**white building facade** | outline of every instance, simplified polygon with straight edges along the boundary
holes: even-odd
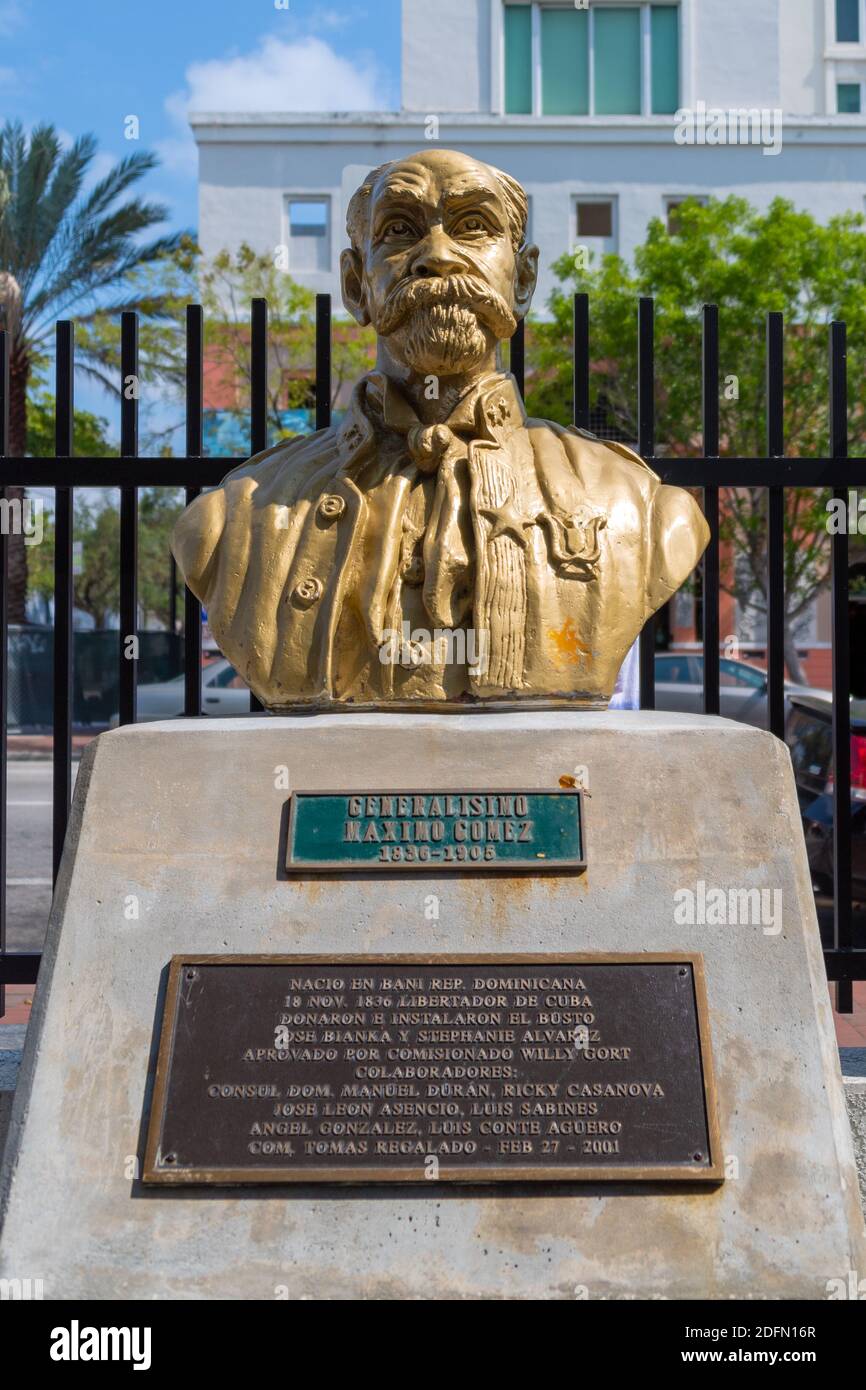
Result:
[[[247,243],[259,252],[277,252],[293,277],[313,290],[330,292],[339,307],[339,254],[346,244],[345,218],[349,197],[371,166],[431,145],[459,148],[506,170],[524,185],[531,199],[530,237],[541,247],[541,278],[535,308],[540,311],[556,282],[551,265],[567,251],[583,245],[592,254],[615,249],[629,259],[653,217],[666,218],[685,196],[743,196],[759,208],[781,195],[822,219],[848,210],[866,211],[866,0],[670,0],[630,4],[617,0],[547,0],[532,4],[500,0],[402,0],[402,110],[391,113],[193,114],[190,118],[200,154],[200,240],[206,256]]]

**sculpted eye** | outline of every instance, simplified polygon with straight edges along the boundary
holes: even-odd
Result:
[[[460,220],[456,229],[458,234],[487,234],[488,230],[487,224],[482,217],[475,215],[469,215]]]
[[[387,238],[404,238],[413,235],[413,229],[410,223],[404,219],[393,219],[386,224],[383,230],[383,236]]]

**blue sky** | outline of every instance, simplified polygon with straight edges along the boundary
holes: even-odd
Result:
[[[197,227],[196,157],[185,117],[191,103],[197,109],[388,109],[399,105],[400,0],[288,0],[288,8],[278,8],[282,0],[57,0],[0,0],[0,121],[19,117],[26,126],[48,120],[70,136],[93,131],[101,149],[94,174],[100,175],[132,146],[124,137],[124,121],[129,114],[139,117],[140,148],[156,149],[163,164],[147,181],[145,191],[171,208],[171,227]]]
[[[0,123],[19,118],[27,129],[44,120],[55,125],[67,139],[92,131],[100,147],[88,182],[93,183],[131,149],[155,149],[162,164],[140,185],[142,193],[168,207],[169,219],[160,230],[197,228],[197,153],[186,118],[187,110],[278,110],[391,109],[400,106],[400,0],[287,0],[221,0],[4,0],[0,0]],[[108,417],[112,437],[116,432],[117,404],[100,386],[79,375],[76,384],[76,406]],[[138,117],[139,144],[124,138],[129,115]]]

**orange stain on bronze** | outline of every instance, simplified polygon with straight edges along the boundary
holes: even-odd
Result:
[[[573,620],[569,617],[560,629],[549,629],[549,636],[555,645],[560,656],[572,662],[584,661],[591,666],[593,658],[591,650],[579,639]]]

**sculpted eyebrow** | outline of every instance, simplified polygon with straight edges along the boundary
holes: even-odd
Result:
[[[417,214],[424,208],[424,200],[417,192],[404,188],[385,190],[378,200],[373,213],[373,227],[379,227],[385,218],[399,212],[404,211],[408,214]]]
[[[457,211],[468,205],[484,203],[489,211],[493,213],[501,220],[502,216],[501,201],[494,191],[482,185],[482,186],[466,188],[445,196],[445,206],[449,212]]]
[[[425,200],[422,190],[410,184],[402,183],[386,183],[382,188],[376,201],[378,207],[389,207],[403,203],[412,206],[420,206],[424,204]]]

